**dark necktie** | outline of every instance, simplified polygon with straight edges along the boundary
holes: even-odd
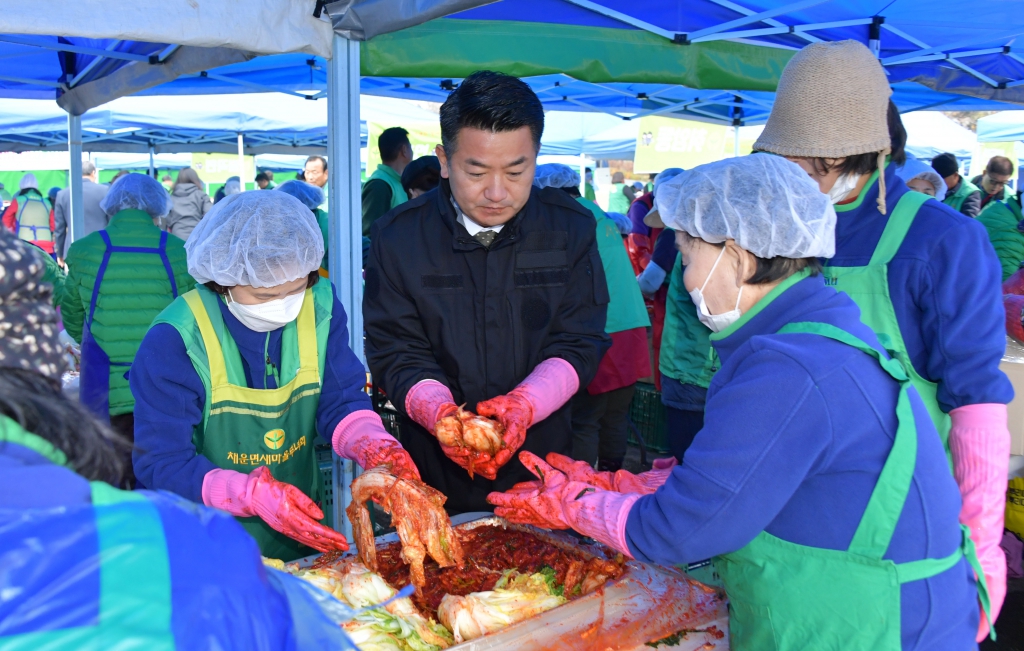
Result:
[[[492,230],[483,230],[474,235],[474,239],[481,243],[484,247],[488,248],[494,240],[498,234],[498,233]]]

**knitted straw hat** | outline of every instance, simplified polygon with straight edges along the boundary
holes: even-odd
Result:
[[[887,118],[889,100],[892,91],[881,65],[866,47],[856,40],[810,44],[792,57],[781,75],[773,108],[764,130],[754,145],[754,149],[792,157],[842,158],[854,155],[875,152],[879,153],[880,186],[879,209],[884,215],[884,157],[892,150]]]

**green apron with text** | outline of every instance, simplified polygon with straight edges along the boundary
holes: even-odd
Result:
[[[63,649],[86,651],[124,650],[172,651],[176,648],[171,626],[172,605],[169,562],[162,520],[156,508],[143,494],[119,490],[103,482],[90,482],[92,506],[95,514],[99,569],[99,609],[95,624],[0,636],[0,648],[4,651],[43,651]],[[0,441],[10,441],[33,450],[58,465],[67,466],[66,455],[40,436],[26,431],[13,420],[0,415]]]
[[[893,445],[848,549],[844,551],[805,546],[782,540],[764,531],[739,551],[715,558],[715,567],[723,579],[730,604],[730,648],[734,651],[803,651],[809,649],[842,649],[846,651],[901,651],[901,584],[937,576],[967,558],[978,578],[979,599],[986,613],[990,612],[987,586],[967,528],[961,524],[962,544],[954,553],[942,559],[925,559],[899,564],[884,559],[908,494],[916,465],[918,433],[908,392],[913,382],[898,359],[886,357],[863,341],[838,327],[821,323],[791,323],[778,332],[816,334],[850,345],[875,358],[886,372],[901,384],[896,411],[898,423]]]
[[[296,486],[318,504],[322,504],[323,486],[315,456],[316,416],[320,394],[321,375],[319,369],[313,290],[307,290],[297,321],[287,325],[283,331],[279,389],[247,389],[240,353],[225,326],[217,303],[219,297],[205,289],[188,292],[184,297],[196,320],[206,352],[210,374],[210,397],[205,406],[203,423],[194,433],[193,440],[196,450],[221,468],[247,473],[260,466],[267,466],[275,479]],[[256,540],[263,556],[290,561],[316,552],[274,530],[259,517],[237,519]]]
[[[940,407],[937,400],[937,384],[920,376],[911,362],[899,325],[889,291],[888,265],[899,249],[916,216],[918,208],[931,197],[910,190],[900,198],[892,212],[867,267],[841,267],[826,265],[824,271],[826,283],[847,294],[856,302],[861,311],[861,320],[877,334],[882,345],[903,364],[930,414],[948,455],[948,438],[951,425],[949,416]],[[859,206],[867,190],[877,179],[877,171],[854,204],[835,206],[837,213],[851,210]]]

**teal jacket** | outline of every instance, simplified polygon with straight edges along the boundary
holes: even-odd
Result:
[[[977,217],[977,221],[983,224],[1000,262],[1003,281],[1018,270],[1024,260],[1024,234],[1017,228],[1023,218],[1019,195],[1002,201],[994,201],[987,205]]]
[[[92,336],[113,362],[131,363],[152,321],[174,298],[163,262],[157,254],[115,253],[110,258],[101,287],[93,320]],[[69,270],[61,301],[63,324],[70,336],[80,344],[96,279],[106,248],[100,233],[96,232],[72,243],[66,260]],[[114,246],[158,248],[161,233],[147,213],[135,210],[126,210],[115,214],[105,230]],[[117,415],[133,412],[134,402],[123,367],[112,366],[110,376],[110,414]],[[167,253],[175,278],[179,295],[192,289],[196,281],[188,274],[183,240],[169,234],[167,241]]]

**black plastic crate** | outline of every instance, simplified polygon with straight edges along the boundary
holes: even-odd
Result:
[[[636,384],[636,390],[630,407],[629,416],[636,429],[643,438],[643,442],[648,452],[667,453],[669,449],[667,438],[666,413],[661,398],[661,393],[651,384],[641,382]],[[627,442],[634,445],[640,444],[631,428]]]

